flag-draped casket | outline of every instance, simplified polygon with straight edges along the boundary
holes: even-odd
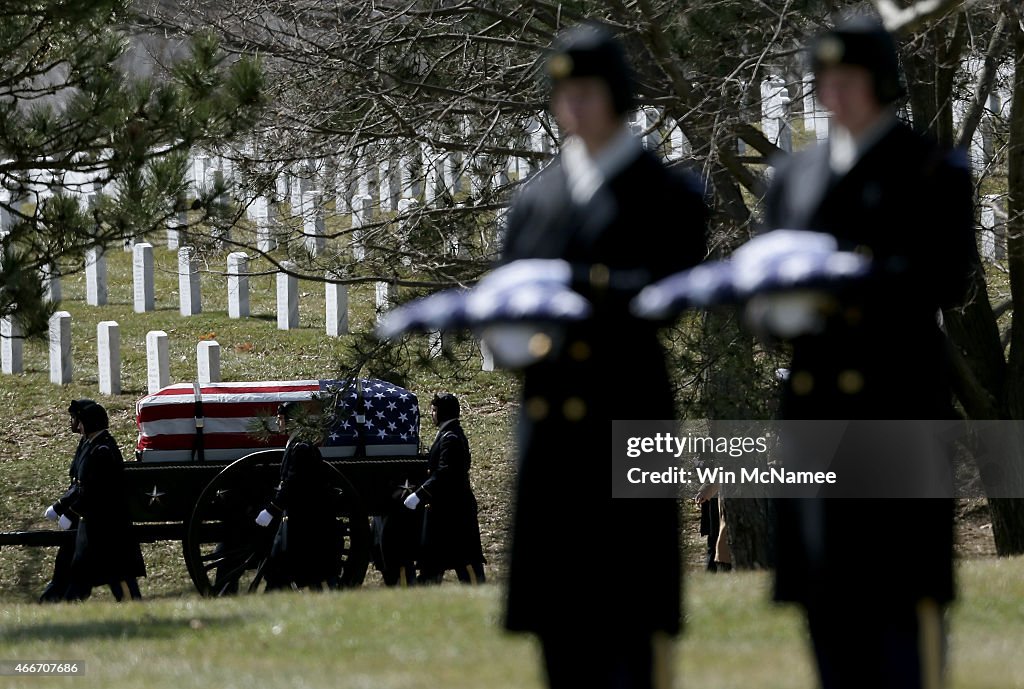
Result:
[[[185,462],[195,460],[232,460],[262,449],[284,447],[288,437],[277,432],[276,411],[279,404],[288,401],[304,402],[310,413],[328,417],[329,425],[321,447],[324,458],[417,455],[419,439],[419,411],[417,397],[410,391],[382,380],[358,379],[354,380],[317,380],[174,384],[143,398],[137,404],[137,423],[139,434],[136,455],[142,461]]]

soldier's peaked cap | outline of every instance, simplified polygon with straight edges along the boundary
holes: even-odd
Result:
[[[460,404],[458,398],[452,393],[441,393],[435,394],[431,401],[431,405],[437,409],[439,422],[443,422],[460,416]]]
[[[77,417],[83,425],[85,434],[89,434],[109,427],[108,414],[103,406],[95,402],[89,404],[83,405],[80,409]]]
[[[547,62],[547,73],[553,84],[565,79],[573,78],[596,77],[606,82],[609,88],[616,113],[622,115],[635,108],[634,79],[623,48],[620,42],[608,28],[595,22],[587,22],[566,30],[556,38]]]
[[[892,36],[878,21],[868,17],[857,17],[839,23],[836,27],[817,36],[810,45],[809,56],[812,69],[816,74],[829,67],[844,65],[858,66],[864,68],[873,76],[876,98],[883,105],[897,101],[905,94],[900,79],[899,63],[895,41]]]
[[[82,409],[97,403],[91,399],[79,399],[77,400],[72,400],[69,405],[68,410],[69,415],[79,420]]]

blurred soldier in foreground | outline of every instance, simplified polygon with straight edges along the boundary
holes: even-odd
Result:
[[[337,587],[340,568],[338,528],[331,500],[329,469],[316,445],[300,437],[297,430],[290,434],[281,464],[280,481],[271,502],[260,512],[255,521],[260,527],[268,527],[274,520],[280,520],[265,571],[267,591],[286,587],[320,589]],[[278,425],[280,433],[289,433],[289,423],[299,411],[297,402],[285,402],[278,406]]]
[[[445,570],[454,569],[460,581],[472,584],[485,583],[484,562],[479,529],[477,504],[470,482],[470,452],[468,442],[460,423],[460,407],[458,398],[449,393],[435,394],[431,402],[431,415],[438,432],[429,452],[428,463],[428,479],[405,499],[404,504],[408,509],[415,509],[422,503],[425,507],[422,535],[419,553],[419,583],[441,583]]]
[[[142,598],[136,578],[146,575],[145,567],[138,541],[133,538],[123,482],[123,458],[115,440],[108,431],[108,418],[104,407],[90,400],[81,400],[71,404],[72,425],[83,435],[71,469],[72,484],[65,495],[47,510],[47,518],[56,519],[62,529],[71,529],[77,523],[76,539],[63,598],[70,601],[87,599],[95,586],[108,585],[116,600]]]
[[[628,311],[629,300],[647,283],[694,265],[704,259],[706,211],[696,182],[667,169],[627,128],[626,114],[635,107],[633,82],[620,43],[603,28],[586,24],[562,34],[547,62],[552,87],[551,108],[566,138],[556,159],[523,189],[511,208],[501,263],[519,262],[520,266],[568,265],[570,286],[590,301],[594,310],[586,321],[558,326],[505,325],[483,333],[497,360],[515,361],[525,371],[518,433],[519,467],[509,575],[506,625],[510,630],[533,632],[540,637],[550,687],[668,687],[667,638],[680,630],[679,506],[675,501],[611,499],[611,422],[615,419],[673,419],[673,394],[655,324],[633,318]]]
[[[897,120],[895,104],[903,95],[894,40],[879,24],[859,18],[821,35],[810,48],[818,99],[832,114],[832,130],[827,143],[792,157],[779,166],[767,198],[767,226],[820,232],[835,236],[840,249],[855,251],[872,258],[873,277],[841,293],[770,297],[756,309],[769,331],[773,313],[787,311],[793,355],[781,405],[782,419],[950,419],[953,413],[940,311],[963,300],[975,251],[970,180],[965,161],[944,152]],[[942,609],[953,599],[953,503],[945,499],[787,500],[779,501],[776,598],[804,605],[823,687],[937,687],[941,677]],[[803,317],[793,318],[793,309],[803,310]]]

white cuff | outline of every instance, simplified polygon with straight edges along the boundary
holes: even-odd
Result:
[[[263,527],[267,527],[271,523],[273,519],[273,515],[267,510],[263,509],[256,518],[255,521],[259,526]]]

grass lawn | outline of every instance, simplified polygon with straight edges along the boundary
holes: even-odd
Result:
[[[215,687],[368,687],[528,688],[541,686],[537,649],[531,637],[505,635],[499,628],[501,589],[497,584],[471,589],[452,584],[432,589],[393,590],[374,588],[318,595],[288,593],[208,601],[194,596],[117,605],[105,594],[83,605],[0,604],[0,660],[84,660],[85,675],[75,678],[0,678],[0,686],[180,689]],[[687,580],[686,633],[675,649],[676,687],[812,689],[813,670],[800,617],[794,609],[768,603],[769,574],[742,573],[726,575],[693,575]],[[960,568],[961,598],[951,613],[951,686],[957,689],[1024,688],[1024,559],[969,561]]]
[[[143,581],[144,603],[116,606],[104,590],[84,605],[43,607],[32,604],[52,569],[53,549],[12,547],[0,550],[0,660],[84,660],[87,672],[77,679],[0,677],[0,687],[131,687],[187,689],[191,687],[540,687],[536,646],[530,638],[506,636],[500,630],[501,585],[470,590],[452,584],[430,590],[384,590],[374,572],[363,589],[322,595],[283,594],[225,600],[200,600],[187,577],[178,542],[143,545],[150,577]],[[134,404],[145,392],[145,333],[158,328],[169,333],[172,383],[193,380],[196,346],[204,338],[221,343],[223,380],[326,378],[338,375],[353,337],[330,338],[324,333],[323,290],[318,283],[303,283],[299,330],[285,332],[275,329],[273,276],[250,278],[253,318],[228,320],[222,256],[211,256],[203,287],[204,314],[184,319],[177,314],[176,255],[157,246],[156,313],[133,314],[131,304],[130,253],[109,251],[110,305],[92,308],[84,303],[85,281],[81,273],[64,277],[62,307],[73,315],[75,381],[65,389],[49,383],[45,342],[26,343],[26,374],[0,377],[0,531],[52,528],[41,513],[63,490],[76,438],[66,430],[68,400],[96,396],[96,322],[113,319],[121,324],[123,394],[101,400],[111,412],[112,430],[130,459],[135,442]],[[677,648],[677,686],[812,688],[815,683],[800,618],[795,610],[768,603],[769,576],[760,572],[713,576],[693,572],[686,580],[686,633]],[[515,377],[502,372],[482,373],[472,343],[461,343],[455,353],[470,363],[462,368],[446,363],[415,370],[406,384],[424,399],[441,389],[460,395],[474,460],[473,482],[481,507],[481,526],[490,577],[500,582],[503,569],[512,472],[511,439],[517,393]],[[965,558],[960,567],[961,600],[952,612],[951,686],[961,688],[1024,688],[1024,559],[1001,560]],[[372,326],[373,286],[363,284],[351,289],[352,329],[365,332]],[[983,515],[971,527],[977,555],[992,546]],[[690,570],[698,567],[693,519],[686,526]],[[427,443],[433,434],[425,425],[421,430]],[[252,272],[266,268],[253,260]],[[425,337],[413,342],[426,350]]]

